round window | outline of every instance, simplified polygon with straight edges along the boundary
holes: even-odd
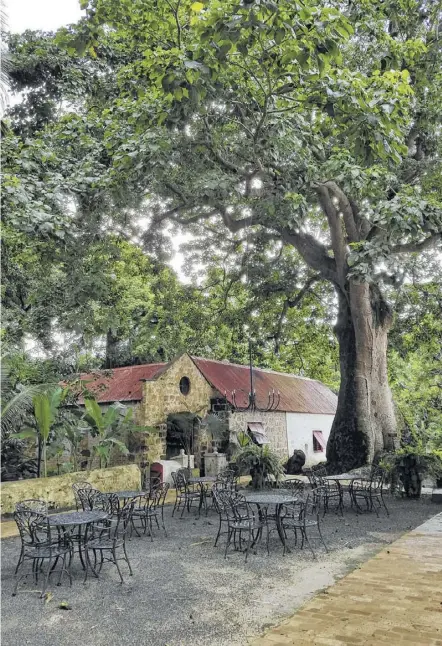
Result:
[[[190,381],[188,377],[184,376],[185,377],[182,377],[179,383],[180,391],[183,395],[188,395],[190,391]]]

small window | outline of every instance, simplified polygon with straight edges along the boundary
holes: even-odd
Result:
[[[313,431],[313,448],[314,452],[324,452],[326,445],[325,439],[324,439],[322,431]]]
[[[184,395],[188,395],[190,391],[190,381],[188,377],[184,376],[185,377],[182,377],[179,383],[180,392]]]

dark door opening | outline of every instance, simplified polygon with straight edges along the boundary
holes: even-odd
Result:
[[[166,450],[166,459],[171,459],[179,454],[182,448],[187,455],[195,455],[195,462],[197,462],[197,457],[195,454],[197,448],[198,438],[198,433],[200,422],[199,417],[193,413],[183,412],[169,415],[167,421]]]

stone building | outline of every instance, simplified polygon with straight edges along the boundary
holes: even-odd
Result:
[[[137,423],[148,428],[148,432],[142,437],[133,452],[137,461],[144,459],[153,462],[159,459],[168,459],[179,453],[181,446],[189,448],[195,456],[195,465],[200,467],[202,454],[216,447],[222,450],[226,445],[228,432],[232,436],[242,431],[257,439],[268,443],[284,460],[296,449],[302,449],[306,454],[306,466],[325,459],[325,448],[336,408],[337,397],[328,387],[317,381],[293,375],[257,368],[253,369],[257,401],[265,407],[270,392],[280,393],[278,409],[270,412],[234,411],[231,391],[236,391],[237,406],[247,403],[250,378],[249,367],[226,362],[205,359],[183,354],[170,363],[141,365],[114,369],[98,375],[83,375],[83,379],[94,379],[88,387],[95,392],[97,401],[104,406],[117,401],[136,408]],[[227,431],[224,440],[211,437],[201,422],[209,413],[214,413],[223,420]],[[180,419],[185,421],[180,437]],[[189,435],[189,423],[195,424]]]

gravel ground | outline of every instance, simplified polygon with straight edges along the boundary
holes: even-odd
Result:
[[[144,646],[245,646],[249,639],[291,614],[310,596],[331,584],[408,530],[417,526],[442,509],[424,497],[418,501],[387,498],[391,517],[366,514],[359,516],[347,509],[343,518],[330,511],[323,521],[323,534],[330,553],[317,546],[317,560],[307,551],[296,548],[284,557],[276,534],[272,534],[269,557],[263,545],[258,547],[256,554],[250,553],[247,565],[242,554],[231,552],[224,561],[222,546],[212,547],[218,520],[213,512],[199,520],[186,514],[183,519],[171,518],[171,508],[166,509],[168,537],[156,530],[153,543],[149,537],[132,538],[127,545],[134,573],[133,577],[126,576],[124,586],[119,585],[115,567],[106,563],[98,580],[91,578],[85,586],[77,555],[72,565],[73,583],[71,589],[65,578],[61,587],[49,586],[54,597],[44,604],[30,577],[26,585],[21,584],[17,597],[11,597],[14,570],[19,552],[19,539],[2,539],[2,646],[63,646],[77,644],[84,646],[119,646],[137,644]],[[69,602],[70,610],[58,609],[61,601]]]

